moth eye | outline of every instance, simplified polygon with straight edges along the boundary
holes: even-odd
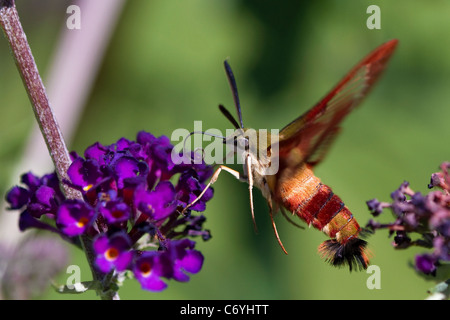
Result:
[[[246,149],[244,150],[248,150],[249,148],[249,143],[250,145],[249,140],[250,139],[245,138],[244,140],[243,138],[243,147]]]
[[[248,150],[249,148],[249,140],[246,138],[242,137],[242,138],[237,139],[237,141],[235,141],[235,145],[239,148],[244,150]]]

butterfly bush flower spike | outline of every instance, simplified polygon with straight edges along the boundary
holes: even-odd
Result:
[[[449,173],[450,167],[450,162],[444,162],[441,166],[441,171],[431,175],[431,181],[428,187],[433,190],[427,194],[413,191],[407,182],[402,183],[398,189],[391,193],[392,202],[381,202],[375,199],[367,201],[368,208],[375,217],[382,213],[383,209],[390,208],[394,214],[395,221],[383,224],[370,219],[367,226],[368,230],[388,229],[390,236],[395,234],[393,244],[394,248],[401,249],[417,246],[425,248],[430,251],[415,256],[415,268],[419,273],[427,275],[435,275],[440,268],[448,268],[450,264],[450,177]]]
[[[201,213],[206,209],[206,203],[213,197],[213,189],[209,189],[199,201],[183,215],[180,214],[184,207],[198,196],[206,186],[206,181],[212,176],[213,168],[204,164],[174,163],[171,158],[173,147],[166,136],[156,137],[144,131],[138,133],[135,142],[121,137],[116,143],[105,146],[98,142],[88,147],[82,157],[75,152],[71,153],[72,163],[68,170],[69,181],[59,181],[55,173],[39,177],[29,173],[24,174],[21,179],[22,185],[11,188],[6,197],[11,210],[22,210],[19,225],[22,230],[33,228],[48,230],[58,234],[64,239],[80,247],[78,237],[85,236],[93,239],[92,249],[96,255],[95,264],[100,272],[116,274],[129,270],[145,290],[160,291],[167,287],[167,281],[171,279],[183,282],[189,281],[191,274],[196,274],[201,270],[204,258],[201,252],[195,249],[195,241],[189,238],[201,237],[204,241],[210,238],[210,232],[202,227],[206,219]],[[60,182],[80,191],[84,201],[65,198],[60,188]]]

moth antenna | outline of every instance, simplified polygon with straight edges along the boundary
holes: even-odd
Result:
[[[239,125],[235,119],[227,109],[221,104],[219,104],[219,108],[222,113],[233,125],[236,128],[234,129],[238,129],[240,128]]]
[[[199,147],[195,149],[194,150],[194,154],[197,153],[198,150],[202,151],[201,152],[202,157],[202,161],[203,161],[205,157],[205,153],[204,148]],[[191,160],[195,160],[194,157],[193,159],[191,155]]]
[[[186,150],[186,142],[189,137],[195,134],[201,134],[210,136],[222,139],[225,144],[226,140],[226,137],[225,137],[202,131],[192,131],[194,132],[190,132],[185,138],[183,144],[183,154]],[[202,160],[204,160],[204,149],[200,147],[199,147],[194,150],[194,154],[199,149],[203,150],[202,151]],[[190,154],[191,160],[195,160],[192,156]]]
[[[237,86],[233,72],[227,60],[225,60],[224,63],[225,70],[227,75],[228,81],[230,85],[233,96],[234,101],[237,112],[238,118],[239,118],[240,128],[244,128],[239,98]]]

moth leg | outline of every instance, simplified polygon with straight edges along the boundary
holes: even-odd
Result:
[[[284,247],[280,238],[274,221],[273,214],[273,209],[271,200],[269,200],[268,203],[269,209],[269,213],[273,228],[276,238],[278,242],[285,254],[289,254],[288,253]]]
[[[288,222],[301,229],[305,229],[304,227],[298,224],[291,219],[290,218],[286,213],[283,207],[281,205],[280,210],[282,214],[288,221]]]
[[[201,198],[205,193],[211,186],[212,184],[216,182],[221,171],[224,170],[233,175],[236,179],[241,180],[243,180],[242,179],[239,172],[232,169],[223,165],[220,165],[219,167],[214,173],[209,182],[197,198],[186,206],[182,211],[181,214],[184,215],[186,211],[201,199]]]
[[[249,188],[250,203],[252,219],[254,227],[255,232],[257,233],[258,231],[255,218],[254,212],[253,193],[252,194],[253,186],[253,178],[251,164],[251,159],[249,155],[248,157],[247,155],[246,160],[247,177]]]

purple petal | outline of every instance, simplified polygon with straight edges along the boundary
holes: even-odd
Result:
[[[77,186],[82,187],[84,191],[87,191],[101,181],[103,177],[103,174],[98,163],[95,159],[91,159],[85,160],[82,158],[78,158],[73,161],[68,170],[67,173],[73,184]]]
[[[184,258],[180,260],[179,264],[181,268],[182,268],[186,271],[193,274],[198,273],[201,269],[203,264],[204,258],[200,251],[194,250],[187,250]]]
[[[67,200],[60,206],[58,211],[57,216],[56,222],[64,233],[69,236],[74,236],[82,234],[87,228],[91,226],[94,220],[95,212],[89,205],[84,202],[77,200]]]
[[[85,180],[82,173],[83,164],[85,160],[81,158],[76,158],[72,163],[69,168],[67,173],[73,184],[78,185],[76,186],[81,186],[85,185]]]
[[[21,182],[28,186],[31,192],[33,192],[42,184],[39,178],[30,172],[26,173],[21,176]]]
[[[174,267],[174,279],[184,282],[189,280],[189,276],[184,273],[185,271],[194,274],[198,273],[201,269],[203,264],[204,258],[200,251],[194,250],[187,250],[183,258],[176,260]]]
[[[133,257],[133,253],[129,251],[128,251],[120,253],[114,260],[112,260],[108,258],[104,255],[100,255],[96,258],[95,262],[99,269],[101,271],[105,273],[109,272],[113,269],[115,269],[120,272],[120,271],[124,271],[129,266],[131,262]]]
[[[17,186],[15,186],[7,193],[6,198],[7,201],[10,205],[10,209],[14,210],[15,209],[19,209],[21,208],[28,203],[30,195],[29,191],[21,187]]]
[[[119,271],[125,270],[129,265],[133,257],[133,253],[129,251],[131,245],[131,241],[126,232],[119,232],[110,236],[103,234],[97,236],[94,240],[93,246],[94,250],[97,254],[96,263],[100,270],[105,273],[114,268]]]
[[[116,163],[115,167],[115,171],[119,177],[123,178],[134,177],[138,174],[139,170],[138,165],[139,162],[135,159],[130,157],[121,157]]]
[[[46,186],[42,186],[37,189],[35,196],[38,202],[51,208],[54,203],[52,201],[54,198],[56,193],[54,189]]]
[[[372,215],[377,216],[382,213],[384,207],[381,202],[380,203],[377,199],[373,199],[366,202],[367,205],[372,214]]]
[[[434,272],[435,272],[436,268],[435,264],[436,260],[435,258],[428,254],[425,254],[421,255],[417,255],[415,259],[416,269],[424,273],[425,274],[430,274]]]
[[[135,158],[128,156],[121,156],[116,159],[112,164],[113,169],[117,179],[118,188],[123,189],[125,184],[124,180],[131,179],[139,178],[144,180],[148,172],[148,167],[146,163],[138,160]]]
[[[192,170],[188,170],[181,174],[179,181],[176,187],[177,193],[177,197],[180,205],[185,206],[188,204],[193,202],[204,189],[207,186],[198,181],[196,172]],[[201,212],[206,209],[206,202],[212,198],[214,193],[212,188],[209,188],[205,193],[200,200],[195,203],[190,209],[196,211]]]
[[[108,273],[113,267],[111,263],[103,256],[98,256],[95,261],[95,263],[99,270],[104,273]]]
[[[129,251],[128,251],[121,253],[121,254],[115,263],[115,268],[116,266],[117,271],[123,271],[128,268],[133,258],[133,252]]]
[[[53,188],[43,185],[38,188],[31,198],[28,204],[27,209],[29,210],[30,214],[39,219],[43,214],[50,214],[55,215],[57,211],[58,204],[56,198],[56,192]]]
[[[152,251],[150,252],[144,252],[135,262],[133,269],[134,274],[136,278],[140,283],[143,289],[153,291],[160,291],[166,288],[167,284],[161,280],[161,277],[165,277],[168,278],[171,274],[171,270],[170,263],[162,252],[156,252]]]
[[[179,281],[185,282],[190,279],[188,275],[184,272],[194,273],[198,273],[201,269],[203,264],[204,256],[198,251],[193,249],[195,245],[194,241],[187,239],[183,239],[181,240],[174,240],[169,243],[169,247],[167,253],[170,255],[174,265],[173,267],[174,271],[173,278]]]
[[[433,245],[435,249],[434,254],[440,259],[444,261],[450,261],[450,242],[447,237],[439,236],[437,236],[433,241]]]
[[[161,291],[167,288],[167,284],[158,277],[152,274],[147,277],[140,276],[136,276],[141,285],[142,289],[152,291]]]
[[[86,159],[94,159],[101,165],[105,164],[104,157],[105,155],[108,151],[109,150],[98,142],[97,142],[87,148],[84,153]]]
[[[54,232],[59,234],[61,232],[55,228],[54,227],[39,220],[34,217],[26,210],[25,211],[21,213],[19,220],[19,228],[21,231],[25,231],[27,229],[31,228],[35,228],[49,231]]]
[[[107,236],[103,234],[94,239],[93,244],[94,251],[98,254],[103,254],[109,247],[109,240]]]
[[[143,145],[148,144],[153,144],[153,143],[156,139],[152,134],[144,131],[140,131],[137,135],[137,141],[138,143]]]
[[[116,143],[117,151],[122,151],[128,149],[132,143],[132,142],[127,139],[122,137]]]
[[[109,201],[98,209],[104,218],[105,217],[108,222],[113,224],[127,221],[130,218],[131,214],[131,210],[128,205],[123,202],[119,201]]]
[[[155,220],[159,220],[164,219],[174,212],[176,208],[176,202],[174,201],[175,193],[173,185],[168,181],[163,181],[158,184],[154,191],[138,190],[135,195],[135,203],[137,208],[147,215]]]

